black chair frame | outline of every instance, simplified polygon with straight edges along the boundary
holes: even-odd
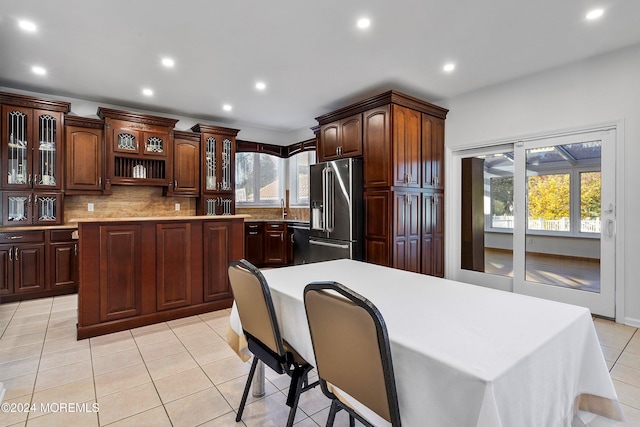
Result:
[[[382,363],[391,423],[393,427],[401,427],[401,423],[395,381],[388,335],[384,319],[378,309],[366,298],[340,283],[332,281],[312,282],[305,287],[304,294],[310,291],[333,291],[344,297],[367,312],[371,317],[375,325],[378,344]],[[322,379],[320,370],[318,370],[319,381],[324,395],[332,400],[326,427],[333,427],[337,412],[344,409],[349,415],[349,427],[355,427],[355,419],[367,427],[376,427],[351,408],[343,403],[328,389],[326,381]],[[311,324],[309,328],[311,334]]]

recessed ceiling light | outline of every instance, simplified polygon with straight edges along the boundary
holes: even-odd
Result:
[[[172,67],[175,65],[175,61],[173,59],[166,57],[162,59],[162,64],[166,67]]]
[[[153,90],[148,88],[144,88],[142,91],[142,93],[146,96],[152,96],[153,94]]]
[[[23,20],[19,20],[18,24],[20,28],[26,31],[33,32],[37,31],[37,27],[36,24],[30,21]]]
[[[363,29],[365,29],[369,27],[371,23],[369,19],[367,18],[360,18],[357,22],[357,24],[358,28]]]
[[[42,67],[38,66],[33,66],[32,68],[32,72],[38,75],[46,75],[46,69]]]
[[[259,90],[265,90],[266,86],[266,84],[264,82],[260,81],[258,82],[256,82],[255,87]]]
[[[604,10],[602,9],[594,9],[590,11],[589,11],[585,17],[588,20],[595,20],[603,16],[604,12]]]
[[[443,70],[443,71],[447,72],[451,72],[455,70],[455,66],[456,67],[454,63],[448,63],[444,65]]]
[[[223,108],[224,111],[230,111],[232,110],[232,106],[228,104],[224,104],[222,108]]]

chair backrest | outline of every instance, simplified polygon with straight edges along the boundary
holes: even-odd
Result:
[[[346,287],[336,282],[316,282],[306,286],[304,293],[304,300],[316,361],[316,367],[321,380],[342,390],[395,426],[400,424],[399,412],[389,342],[385,323],[379,311],[370,301]]]
[[[247,333],[267,346],[270,350],[279,355],[284,355],[285,353],[277,322],[269,288],[263,275],[257,268],[247,261],[243,259],[229,264],[228,273],[231,286],[243,330]]]

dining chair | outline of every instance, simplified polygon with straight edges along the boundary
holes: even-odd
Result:
[[[315,282],[306,286],[304,292],[304,301],[316,362],[316,366],[322,391],[332,402],[326,427],[332,427],[337,412],[344,409],[349,415],[350,426],[353,427],[356,419],[366,426],[374,427],[383,425],[397,427],[401,426],[400,416],[388,335],[383,317],[375,306],[367,299],[338,282]]]
[[[236,423],[241,420],[246,401],[253,377],[259,360],[279,374],[286,374],[292,377],[286,403],[290,408],[287,425],[289,427],[293,425],[300,394],[318,385],[319,381],[309,384],[307,375],[314,368],[297,353],[281,336],[268,284],[260,271],[248,261],[243,259],[229,263],[228,269],[229,279],[243,330],[247,340],[248,348],[254,356],[236,418]]]

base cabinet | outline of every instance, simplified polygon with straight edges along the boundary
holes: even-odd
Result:
[[[141,260],[141,230],[139,225],[124,225],[122,226],[106,226],[100,229],[99,252],[100,256],[99,265],[100,276],[99,285],[99,307],[100,321],[115,320],[136,315],[141,312]]]
[[[233,247],[233,234],[232,224],[227,221],[210,221],[203,224],[204,242],[204,279],[203,288],[205,301],[210,302],[231,299],[232,295],[228,279],[227,269],[229,264],[233,259],[229,249]]]
[[[78,337],[80,339],[230,307],[233,301],[227,270],[229,262],[243,258],[244,222],[242,217],[227,216],[223,218],[195,217],[172,219],[83,221],[79,222],[79,300]]]
[[[48,229],[42,230],[0,231],[0,303],[73,293],[77,288],[77,246],[71,237],[73,229]]]

